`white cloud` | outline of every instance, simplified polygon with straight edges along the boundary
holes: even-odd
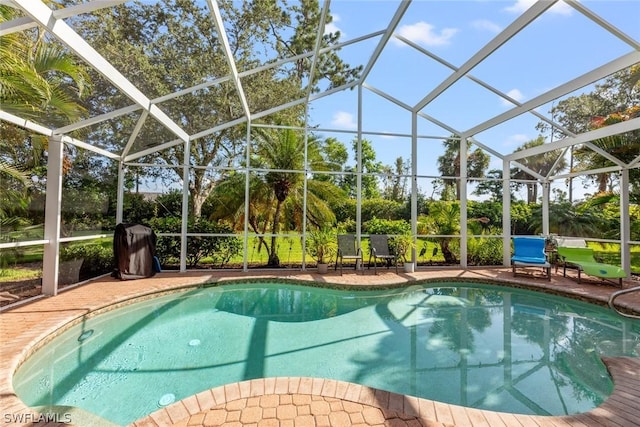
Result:
[[[489,20],[483,19],[479,19],[481,20],[476,20],[471,23],[471,26],[476,29],[480,30],[487,31],[494,33],[498,33],[502,31],[502,27],[495,23]]]
[[[533,5],[537,0],[516,0],[516,3],[510,6],[503,9],[508,12],[521,14]],[[548,12],[557,14],[562,15],[570,15],[573,9],[568,5],[562,1],[558,1],[557,3],[548,10]]]
[[[337,127],[350,129],[354,129],[358,126],[354,120],[354,116],[350,113],[342,111],[337,111],[333,116],[331,123]]]
[[[421,21],[411,25],[405,25],[399,28],[398,34],[416,43],[428,46],[440,46],[450,44],[452,38],[459,30],[455,28],[444,28],[438,32],[433,25]],[[392,39],[399,45],[403,45],[403,43],[396,39]]]
[[[340,21],[340,17],[337,15],[332,15],[333,19],[331,23],[326,24],[324,30],[324,34],[335,33],[340,32],[342,37],[346,37],[342,30],[335,24]]]
[[[516,148],[522,145],[526,142],[530,140],[530,138],[525,134],[513,134],[515,135],[510,135],[507,139],[504,144],[507,147],[514,147]]]
[[[519,102],[520,102],[524,99],[524,95],[517,89],[513,89],[506,93],[509,97]],[[504,98],[500,98],[502,105],[510,107],[516,106],[513,103],[508,100]]]

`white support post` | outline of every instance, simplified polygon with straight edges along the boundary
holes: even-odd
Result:
[[[467,215],[467,189],[468,163],[467,159],[468,147],[467,138],[465,135],[461,135],[459,144],[460,168],[460,175],[458,185],[460,197],[460,265],[463,269],[467,267],[467,248],[468,238]]]
[[[250,182],[251,160],[251,122],[249,122],[247,126],[247,139],[245,159],[246,166],[245,179],[244,211],[244,243],[243,268],[243,272],[248,272],[249,238],[249,226],[250,204]]]
[[[621,250],[621,264],[627,275],[630,276],[631,272],[630,242],[631,238],[630,229],[630,222],[629,205],[630,201],[629,190],[630,183],[629,174],[629,169],[623,169],[620,174],[620,228]]]
[[[503,210],[502,214],[503,220],[503,266],[511,266],[511,223],[510,210],[511,204],[510,181],[510,161],[505,159],[503,162]]]
[[[188,228],[189,206],[189,176],[190,172],[189,168],[190,164],[190,141],[184,141],[183,178],[183,188],[182,211],[181,238],[180,265],[180,272],[186,272],[187,244],[188,246],[187,236]]]
[[[308,154],[308,123],[305,123],[304,137],[304,147],[303,160],[304,164],[303,189],[302,223],[302,235],[306,237],[302,241],[302,270],[306,271],[306,262],[307,226],[307,220],[308,206],[307,202],[308,192],[308,176],[310,168]]]
[[[44,238],[48,242],[44,245],[43,262],[42,293],[51,296],[57,295],[58,291],[59,256],[61,221],[62,187],[63,155],[64,155],[63,144],[60,136],[53,136],[49,138],[48,150],[46,193],[45,209]]]
[[[361,234],[361,217],[362,209],[361,211],[362,197],[362,92],[362,85],[358,85],[358,107],[357,130],[356,166],[356,232],[359,245],[360,242]],[[363,263],[364,261],[364,253],[363,256]]]
[[[542,233],[546,236],[550,235],[549,220],[549,215],[550,193],[550,184],[548,181],[544,181],[541,183],[542,187]]]
[[[411,262],[415,263],[416,268],[417,266],[417,257],[415,244],[417,241],[417,221],[418,217],[417,200],[417,193],[418,189],[417,180],[417,156],[417,112],[412,112],[411,150],[411,233],[413,237],[414,245],[411,252]]]
[[[123,220],[124,198],[124,180],[125,168],[124,163],[121,159],[118,164],[118,179],[117,193],[116,216],[116,224],[120,224]]]

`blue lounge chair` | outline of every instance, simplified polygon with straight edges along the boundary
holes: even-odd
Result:
[[[516,275],[516,268],[537,267],[542,267],[546,274],[547,280],[550,280],[551,274],[551,265],[548,261],[544,251],[545,245],[545,239],[537,237],[514,237],[513,240],[514,254],[511,259],[513,274]]]

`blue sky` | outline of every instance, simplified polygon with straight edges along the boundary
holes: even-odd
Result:
[[[471,71],[472,75],[520,102],[526,101],[631,51],[632,47],[607,32],[573,8],[560,1]],[[412,3],[397,28],[397,32],[455,67],[459,67],[529,7],[534,0],[489,1],[485,0],[465,1],[419,0]],[[366,81],[368,85],[411,106],[416,104],[453,71],[397,39],[391,39]],[[464,131],[512,107],[510,103],[467,78],[457,82],[422,111],[458,130]],[[350,40],[386,28],[398,6],[398,1],[358,0],[333,0],[331,9],[334,19],[329,28],[342,34],[342,41]],[[410,133],[411,117],[409,113],[370,90],[363,90],[363,129],[379,132]],[[323,98],[311,104],[312,123],[322,128],[355,130],[357,125],[357,90],[351,90]],[[501,153],[509,153],[526,142],[539,136],[535,126],[539,119],[530,113],[477,135],[480,142]],[[640,1],[585,0],[581,3],[636,40],[640,39]],[[386,136],[367,136],[372,141],[379,160],[391,165],[397,156],[409,157],[410,139]],[[426,139],[419,142],[419,174],[438,175],[436,159],[442,152],[442,139]],[[378,42],[377,37],[343,49],[341,55],[350,65],[366,63]],[[421,118],[417,129],[420,135],[447,136],[449,132]],[[334,136],[347,144],[353,137],[349,135],[324,132],[324,136]],[[424,180],[418,184],[424,192],[430,194],[429,184]],[[491,168],[501,168],[501,162],[492,157]],[[540,107],[539,112],[547,114],[551,105]],[[593,89],[588,87],[573,95]]]

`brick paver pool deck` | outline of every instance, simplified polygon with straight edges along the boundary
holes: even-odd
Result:
[[[205,391],[170,405],[132,424],[136,426],[276,426],[280,427],[325,426],[505,426],[554,426],[640,426],[640,358],[605,358],[605,363],[614,381],[614,391],[602,405],[586,413],[566,416],[532,416],[485,411],[392,393],[346,382],[316,378],[266,378],[231,384]],[[4,308],[0,315],[0,425],[58,426],[70,421],[74,425],[91,427],[111,424],[79,410],[69,409],[71,420],[52,420],[25,406],[12,389],[12,377],[18,366],[41,344],[51,338],[53,332],[80,320],[88,313],[112,308],[135,299],[149,297],[157,293],[208,283],[251,278],[282,278],[306,281],[317,281],[346,286],[404,285],[419,280],[480,280],[542,290],[600,304],[606,303],[610,294],[620,288],[588,280],[579,285],[573,278],[554,274],[550,282],[543,279],[524,276],[513,277],[509,268],[483,269],[430,269],[408,274],[384,270],[375,276],[372,270],[363,275],[351,271],[341,276],[334,272],[324,275],[301,271],[223,272],[208,271],[180,273],[163,272],[152,278],[132,281],[120,281],[105,277],[66,290],[54,297],[43,297],[15,307]],[[616,301],[627,310],[640,313],[640,292],[623,295]],[[627,288],[640,285],[636,282],[626,281],[623,287]]]

